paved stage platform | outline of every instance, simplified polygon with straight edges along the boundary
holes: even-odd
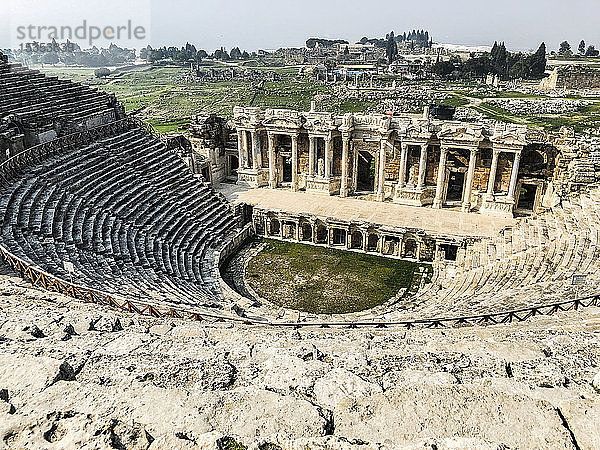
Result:
[[[222,183],[216,188],[232,203],[246,203],[266,210],[283,211],[293,214],[306,214],[325,218],[329,217],[343,220],[364,222],[393,227],[400,227],[421,229],[432,234],[457,236],[472,236],[493,237],[504,228],[515,224],[515,220],[458,211],[449,209],[434,209],[427,207],[412,207],[380,202],[301,192],[294,192],[284,189],[271,189],[267,188],[251,189],[232,184]]]

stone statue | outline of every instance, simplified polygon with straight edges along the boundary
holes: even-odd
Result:
[[[318,172],[317,170],[318,176],[323,177],[324,175],[324,160],[321,158],[319,158],[318,161]]]
[[[417,185],[417,172],[418,170],[417,165],[413,165],[409,168],[408,179],[408,185]]]

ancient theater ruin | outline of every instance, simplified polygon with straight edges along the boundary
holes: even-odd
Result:
[[[406,289],[377,308],[332,317],[341,324],[367,320],[373,323],[405,322],[496,314],[511,314],[513,310],[563,300],[574,276],[585,280],[588,286],[598,285],[598,214],[600,210],[593,148],[569,129],[549,133],[519,125],[496,122],[464,122],[453,120],[442,107],[425,108],[423,114],[335,114],[317,111],[314,104],[309,112],[236,106],[231,122],[215,115],[197,115],[192,120],[189,136],[164,136],[126,113],[115,97],[75,83],[59,80],[6,61],[0,60],[2,185],[0,200],[3,210],[0,246],[4,259],[31,282],[88,301],[122,307],[150,315],[249,321],[264,324],[299,322],[292,310],[282,310],[253,295],[246,282],[245,265],[252,256],[245,244],[255,236],[413,262],[419,268]],[[307,313],[301,321],[333,320],[331,316]]]
[[[423,115],[334,114],[312,110],[307,112],[236,107],[232,124],[215,116],[197,117],[192,128],[190,162],[191,168],[218,187],[238,205],[251,205],[253,232],[260,236],[325,246],[413,261],[434,263],[440,274],[463,272],[500,262],[532,247],[544,248],[553,237],[547,218],[566,196],[575,195],[597,179],[592,157],[593,149],[566,128],[556,133],[547,133],[520,125],[501,123],[471,123],[438,119],[436,110],[425,109]],[[233,180],[241,188],[231,195]]]
[[[513,212],[521,210],[533,212],[544,206],[544,198],[551,189],[561,136],[551,136],[517,125],[498,123],[494,125],[438,120],[430,116],[428,107],[422,117],[351,114],[336,116],[330,113],[235,108],[234,115],[238,138],[238,183],[255,187],[268,186],[272,188],[286,187],[294,191],[302,190],[341,196],[370,196],[375,200],[413,206],[458,207],[465,212],[475,211],[512,217]]]

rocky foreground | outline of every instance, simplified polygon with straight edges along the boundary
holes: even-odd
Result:
[[[84,304],[32,288],[13,276],[0,276],[0,448],[97,449],[335,449],[462,448],[485,449],[523,448],[584,449],[600,448],[600,308],[535,319],[523,324],[439,330],[367,329],[315,329],[281,330],[217,323],[154,320]]]

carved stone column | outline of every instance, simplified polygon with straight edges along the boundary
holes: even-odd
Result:
[[[333,140],[330,136],[325,139],[325,143],[324,170],[324,174],[325,178],[330,178],[332,175],[332,152],[333,154],[332,147]]]
[[[254,165],[254,169],[258,169],[262,167],[262,155],[260,145],[260,141],[258,132],[254,131],[252,133],[251,131],[252,145]]]
[[[352,147],[353,163],[352,168],[353,166],[352,183],[352,188],[353,192],[356,192],[357,188],[358,178],[358,164],[359,158],[358,151],[354,148],[354,144],[351,142]]]
[[[493,149],[493,156],[489,176],[487,190],[487,196],[493,196],[495,187],[495,180],[497,172],[498,160],[500,152],[499,150]]]
[[[342,141],[343,146],[342,147],[341,175],[340,196],[343,197],[347,197],[348,193],[348,165],[349,143],[349,136],[343,136]]]
[[[408,144],[403,142],[401,145],[401,156],[400,160],[399,179],[398,183],[400,187],[404,187],[406,183],[406,174],[407,162],[408,148]]]
[[[466,212],[470,212],[471,204],[471,197],[475,166],[477,157],[477,149],[470,149],[470,154],[469,163],[466,182],[464,197],[462,205],[462,211]]]
[[[244,154],[243,143],[242,132],[241,130],[237,130],[238,144],[238,168],[241,168],[240,169],[244,167]]]
[[[292,180],[291,185],[292,191],[298,191],[298,134],[292,134],[291,139],[292,147],[291,145],[291,150]]]
[[[247,133],[244,129],[242,132],[243,159],[244,160],[243,164],[243,168],[250,168],[251,166],[251,162],[249,156],[249,146]]]
[[[433,208],[442,208],[442,200],[444,185],[446,178],[446,164],[448,151],[448,147],[440,147],[440,159],[438,168],[438,172],[436,189],[435,200],[434,198]]]
[[[315,137],[313,136],[309,136],[309,165],[308,172],[309,176],[314,176],[315,172]]]
[[[521,151],[516,151],[514,157],[514,161],[511,173],[510,184],[509,186],[508,197],[516,201],[515,196],[518,174],[520,163]]]
[[[421,149],[419,167],[419,173],[418,180],[417,189],[422,190],[424,186],[425,182],[426,172],[427,154],[427,150],[428,144],[422,144]]]
[[[385,190],[384,192],[385,184],[385,174],[386,156],[386,152],[387,138],[381,140],[378,166],[377,189],[377,201],[384,201],[385,195]]]
[[[269,187],[273,189],[277,187],[276,173],[275,148],[275,135],[269,132],[268,137],[268,146],[269,168]]]

